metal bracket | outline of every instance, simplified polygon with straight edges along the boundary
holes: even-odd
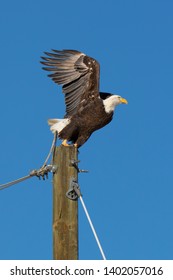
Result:
[[[86,170],[80,169],[78,167],[78,163],[81,161],[77,160],[73,160],[75,159],[71,160],[71,165],[76,168],[77,172],[80,173],[87,173],[90,171]]]
[[[57,166],[55,165],[44,165],[39,169],[38,170],[36,169],[32,170],[29,174],[29,175],[22,177],[18,179],[5,184],[0,185],[0,190],[4,189],[5,188],[9,187],[15,184],[17,184],[34,176],[38,177],[39,179],[43,178],[41,179],[45,180],[45,178],[48,178],[48,173],[50,172],[55,173],[57,169]]]
[[[42,178],[44,180],[48,178],[48,173],[50,172],[55,173],[57,169],[57,166],[53,165],[45,165],[44,167],[44,165],[38,170],[34,170],[30,172],[30,176],[36,176],[40,179]]]
[[[78,199],[81,195],[80,189],[79,185],[74,178],[71,178],[70,183],[69,189],[66,193],[66,197],[71,200],[77,200],[77,197]]]

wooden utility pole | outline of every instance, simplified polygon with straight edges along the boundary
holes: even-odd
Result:
[[[57,170],[53,178],[53,259],[58,260],[78,260],[78,204],[77,200],[71,200],[65,196],[69,189],[72,178],[77,182],[78,172],[76,168],[72,165],[72,161],[77,161],[77,149],[73,146],[65,147],[62,145],[58,147],[57,146],[54,155],[54,160],[53,164],[57,166]]]

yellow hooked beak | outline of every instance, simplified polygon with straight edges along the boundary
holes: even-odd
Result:
[[[120,99],[121,103],[128,104],[128,101],[124,98],[121,97]]]

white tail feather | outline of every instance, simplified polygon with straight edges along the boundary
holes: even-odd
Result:
[[[49,119],[48,122],[49,126],[50,124],[50,129],[53,133],[58,132],[59,134],[62,130],[64,128],[70,123],[70,119],[66,118],[64,119]]]

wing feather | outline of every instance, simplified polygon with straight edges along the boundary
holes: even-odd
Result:
[[[48,75],[54,82],[62,86],[63,93],[65,94],[66,112],[66,116],[71,116],[75,114],[83,105],[81,105],[81,101],[85,99],[89,102],[94,98],[100,98],[99,93],[99,63],[94,59],[88,56],[81,52],[73,50],[61,50],[63,51],[56,50],[52,50],[52,52],[45,52],[46,57],[42,57],[43,61],[40,62],[44,65],[43,69],[52,73]]]

